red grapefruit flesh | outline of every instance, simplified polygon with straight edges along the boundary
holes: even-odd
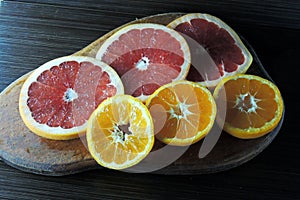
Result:
[[[177,32],[162,25],[147,23],[140,23],[126,26],[115,33],[104,42],[97,53],[96,58],[101,60],[114,68],[122,79],[125,89],[125,93],[132,95],[139,98],[144,101],[160,86],[173,81],[184,79],[188,73],[190,62],[190,54],[188,46],[184,38]]]
[[[167,26],[181,33],[186,39],[191,50],[192,66],[186,79],[199,82],[206,86],[211,87],[216,86],[219,81],[225,77],[234,75],[240,73],[244,73],[248,69],[252,62],[252,56],[242,42],[237,34],[225,23],[216,17],[206,14],[195,13],[191,14],[188,14],[176,19]]]
[[[30,130],[41,136],[52,139],[69,139],[77,137],[79,133],[85,132],[86,127],[86,123],[90,115],[103,100],[116,94],[122,94],[124,90],[120,79],[114,70],[106,64],[93,58],[77,56],[66,56],[50,61],[38,68],[33,72],[25,82],[20,93],[19,106],[21,117]]]

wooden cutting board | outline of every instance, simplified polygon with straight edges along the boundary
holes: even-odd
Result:
[[[18,103],[19,93],[22,86],[29,74],[26,74],[7,87],[0,95],[0,156],[4,162],[18,169],[29,172],[38,174],[56,176],[66,175],[88,170],[101,168],[93,159],[84,145],[84,140],[78,139],[67,141],[58,141],[46,139],[38,136],[31,132],[24,124],[19,114],[18,107]],[[272,132],[265,136],[257,139],[247,140],[243,140],[235,138],[223,132],[214,148],[208,155],[203,158],[199,158],[199,151],[203,142],[203,140],[191,146],[179,159],[167,166],[151,173],[168,174],[195,174],[212,173],[229,169],[238,166],[254,157],[267,147],[275,137],[279,131],[284,118]],[[182,15],[182,13],[166,13],[135,20],[128,24],[136,23],[147,22],[162,24],[165,25],[176,18]],[[241,38],[254,57],[254,61],[247,73],[251,74],[255,74],[271,80],[271,78],[265,70],[254,51],[245,39]],[[103,36],[78,52],[73,55],[78,55],[94,57],[97,51],[104,41],[118,29],[118,28]],[[156,141],[154,150],[158,148],[162,145]],[[215,137],[209,135],[206,137]]]

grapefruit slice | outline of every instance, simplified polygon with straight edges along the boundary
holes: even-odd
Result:
[[[97,52],[96,58],[101,60],[114,68],[122,79],[125,89],[125,93],[137,97],[143,101],[159,87],[165,84],[177,80],[185,79],[189,69],[191,59],[188,45],[183,37],[175,31],[162,25],[149,23],[140,23],[138,24],[129,25],[119,30],[106,40]]]
[[[190,71],[187,77],[188,80],[200,82],[202,84],[208,87],[215,87],[222,78],[240,73],[245,73],[251,64],[252,62],[252,56],[233,29],[217,17],[207,14],[195,13],[182,16],[176,19],[166,26],[174,29],[182,34],[188,42],[191,52],[192,63]]]
[[[33,132],[40,136],[51,139],[64,140],[75,138],[81,133],[85,131],[87,121],[90,115],[103,100],[116,94],[124,94],[122,82],[116,72],[108,65],[94,58],[78,56],[66,56],[49,61],[38,68],[28,77],[21,89],[19,100],[19,108],[20,114],[26,126]]]

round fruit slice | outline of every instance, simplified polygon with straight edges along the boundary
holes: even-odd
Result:
[[[252,62],[252,56],[242,42],[237,34],[226,24],[218,18],[208,14],[192,13],[180,17],[168,24],[168,27],[172,28],[179,32],[184,36],[190,47],[192,63],[191,68],[187,77],[188,80],[200,82],[202,84],[209,87],[214,87],[222,78],[240,73],[244,73],[248,69]]]
[[[150,153],[154,143],[153,122],[147,107],[139,100],[129,95],[117,95],[102,102],[99,106],[93,113],[89,119],[88,124],[86,137],[89,150],[94,159],[102,166],[113,169],[125,169],[138,163]]]
[[[192,144],[203,138],[212,128],[216,115],[216,105],[213,97],[208,89],[197,83],[188,81],[176,81],[162,86],[151,95],[146,102],[154,121],[155,132],[158,139],[167,144],[180,146],[184,146]]]
[[[116,72],[106,64],[93,58],[77,56],[68,56],[52,60],[44,64],[35,70],[33,72],[25,82],[21,90],[19,100],[19,111],[24,122],[29,129],[36,134],[50,139],[63,140],[75,138],[81,133],[85,131],[87,121],[90,115],[103,100],[116,94],[124,94],[122,82]]]
[[[173,81],[184,79],[188,72],[191,59],[188,45],[183,37],[177,32],[162,25],[149,23],[141,23],[137,24],[129,25],[119,30],[105,41],[97,53],[96,58],[101,60],[114,68],[120,76],[123,82],[125,89],[125,93],[135,96],[144,101],[160,86]]]
[[[258,76],[242,74],[226,78],[218,84],[214,92],[214,96],[216,100],[218,107],[222,104],[225,109],[226,107],[226,114],[224,126],[224,130],[235,137],[246,139],[255,138],[265,135],[275,128],[281,119],[283,111],[283,101],[280,92],[276,86],[271,82]]]

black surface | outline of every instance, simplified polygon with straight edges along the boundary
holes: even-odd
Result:
[[[51,59],[72,53],[79,50],[110,30],[131,20],[153,14],[169,12],[205,12],[218,16],[226,22],[235,30],[246,38],[256,51],[266,69],[277,84],[282,93],[286,107],[285,121],[277,137],[264,151],[252,160],[234,169],[216,174],[180,176],[169,176],[146,174],[130,174],[108,170],[91,171],[64,177],[47,177],[25,173],[10,167],[0,160],[0,198],[17,199],[51,198],[58,199],[94,198],[111,199],[199,199],[204,198],[241,199],[299,199],[300,172],[299,157],[299,133],[298,129],[300,106],[296,97],[299,92],[299,67],[300,1],[295,1],[219,1],[140,1],[104,1],[60,1],[48,0],[46,1],[0,1],[0,87],[1,91],[18,77]]]

